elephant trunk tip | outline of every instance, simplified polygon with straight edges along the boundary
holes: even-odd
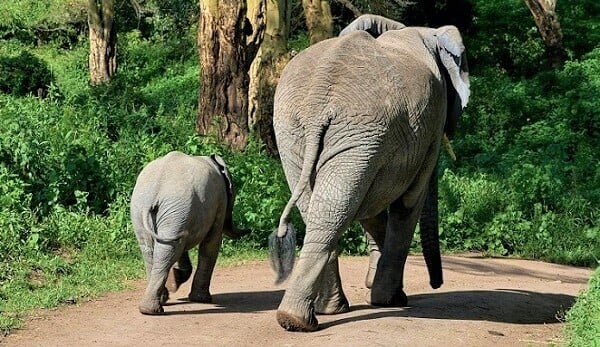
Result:
[[[295,259],[295,247],[296,237],[294,228],[289,222],[281,225],[277,230],[273,231],[269,237],[269,246],[271,265],[277,276],[275,283],[278,284],[284,281],[288,277],[292,270]],[[284,228],[283,237],[278,236]]]

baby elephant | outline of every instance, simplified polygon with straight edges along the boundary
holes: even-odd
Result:
[[[222,158],[215,154],[209,157],[188,155],[175,151],[149,163],[139,175],[131,197],[131,216],[133,227],[145,261],[148,283],[144,296],[139,306],[140,312],[144,314],[160,314],[164,311],[162,305],[168,300],[169,292],[175,292],[179,286],[191,277],[192,267],[187,251],[199,244],[198,266],[193,279],[189,300],[206,303],[212,300],[209,288],[211,277],[219,251],[223,234],[235,238],[241,237],[245,233],[234,229],[232,219],[232,209],[235,196],[230,174]]]

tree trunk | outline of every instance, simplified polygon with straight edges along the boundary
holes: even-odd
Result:
[[[557,67],[561,65],[567,58],[567,54],[562,45],[562,32],[558,18],[555,12],[556,0],[525,0],[525,2],[532,14],[537,27],[543,41],[546,47],[546,54],[552,66]]]
[[[248,89],[249,79],[248,70],[260,44],[264,27],[264,17],[251,21],[247,19],[247,8],[245,0],[200,0],[200,14],[198,32],[198,45],[201,68],[201,90],[199,96],[197,127],[199,134],[204,135],[215,132],[220,140],[235,149],[240,150],[246,146],[249,134],[248,119]],[[254,29],[251,23],[255,23]]]
[[[303,7],[310,38],[310,43],[311,45],[333,36],[333,21],[329,3],[327,0],[302,0]]]
[[[116,72],[117,67],[116,52],[117,42],[116,29],[114,21],[114,0],[88,0],[88,17],[90,48],[89,55],[89,61],[90,81],[91,85],[97,85],[109,83],[111,78]]]
[[[287,43],[289,32],[292,0],[269,0],[266,7],[266,15],[267,21],[264,39],[250,69],[249,114],[250,123],[254,132],[264,142],[267,153],[274,157],[278,155],[273,126],[273,99],[278,80],[285,64],[289,61],[290,57],[287,53]]]

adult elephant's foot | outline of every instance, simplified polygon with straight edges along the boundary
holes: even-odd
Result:
[[[189,294],[188,299],[189,300],[193,302],[204,303],[212,303],[212,297],[209,291],[208,290],[204,291],[193,291]]]
[[[315,301],[314,307],[317,314],[323,314],[327,315],[344,313],[349,311],[349,303],[346,297],[337,295],[335,297],[327,299],[323,299],[319,296]]]
[[[316,331],[318,328],[318,321],[314,315],[307,320],[283,311],[279,310],[277,312],[277,320],[281,327],[282,327],[288,331],[309,332]]]
[[[401,288],[395,291],[385,290],[376,287],[375,285],[367,295],[367,302],[372,305],[376,306],[387,307],[406,307],[408,303],[407,296]]]
[[[298,300],[298,297],[293,300],[289,300],[289,296],[284,296],[277,312],[277,320],[281,327],[289,331],[310,332],[318,330],[318,321],[316,317],[312,303],[308,300]]]
[[[153,300],[149,301],[142,301],[139,305],[139,309],[140,313],[147,315],[159,315],[164,313],[164,310],[162,306],[159,301],[160,300]]]
[[[163,305],[168,301],[169,297],[169,292],[166,288],[162,288],[159,295],[159,301],[160,305]]]

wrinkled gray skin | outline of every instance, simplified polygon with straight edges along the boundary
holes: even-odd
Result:
[[[368,275],[366,284],[371,285],[370,303],[383,306],[406,306],[407,298],[403,290],[403,270],[417,221],[421,219],[425,257],[429,258],[432,288],[442,285],[441,265],[437,235],[437,190],[435,170],[442,136],[445,130],[450,136],[470,94],[464,47],[459,31],[453,25],[439,28],[409,27],[378,16],[367,15],[348,26],[359,30],[345,30],[342,36],[323,41],[298,54],[284,69],[275,95],[274,126],[281,158],[292,196],[282,215],[277,235],[281,240],[290,237],[288,218],[292,206],[296,203],[307,227],[303,246],[277,313],[278,323],[287,330],[312,331],[318,328],[315,312],[328,314],[348,311],[349,307],[340,282],[336,249],[338,240],[353,220],[358,220],[371,239],[371,262],[377,271]]]
[[[192,266],[187,251],[199,244],[198,266],[193,279],[189,300],[197,302],[211,302],[212,298],[209,289],[212,274],[220,247],[223,234],[236,238],[244,234],[234,229],[231,216],[234,197],[234,192],[231,177],[222,158],[216,155],[210,157],[200,156],[191,156],[175,151],[153,161],[146,166],[138,176],[131,198],[131,217],[134,230],[144,258],[148,281],[144,296],[139,305],[140,312],[144,314],[159,314],[164,312],[162,305],[167,301],[170,292],[175,292],[182,283],[188,280],[192,273]]]

